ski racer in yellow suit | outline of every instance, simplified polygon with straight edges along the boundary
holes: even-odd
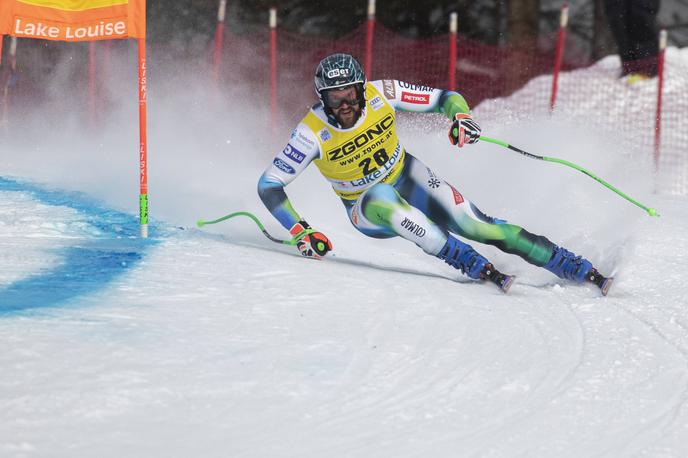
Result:
[[[409,153],[399,141],[396,131],[396,111],[444,113],[452,122],[449,133],[450,142],[459,147],[478,141],[482,130],[470,115],[467,103],[459,93],[391,80],[367,82],[360,64],[349,54],[333,54],[322,60],[316,69],[315,87],[321,101],[312,107],[293,132],[284,150],[278,153],[259,180],[258,193],[268,210],[298,241],[297,247],[304,256],[320,258],[333,248],[325,235],[311,228],[293,208],[284,190],[309,164],[314,164],[341,199],[354,227],[367,236],[378,238],[401,237],[414,243],[428,254],[439,258],[474,279],[490,279],[505,291],[510,287],[513,277],[499,273],[488,260],[454,235],[495,246],[505,252],[515,254],[532,264],[543,267],[556,275],[579,283],[589,281],[599,285],[604,295],[612,281],[599,274],[589,261],[556,245],[543,236],[533,234],[520,227],[486,215],[455,188]]]

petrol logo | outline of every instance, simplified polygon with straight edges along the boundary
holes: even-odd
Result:
[[[402,102],[417,104],[430,104],[430,98],[429,94],[418,94],[410,93],[402,90],[402,96],[401,98]]]

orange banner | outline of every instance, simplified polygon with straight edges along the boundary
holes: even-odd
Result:
[[[6,34],[18,37],[65,41],[87,41],[130,38],[145,38],[146,30],[146,0],[0,0],[0,35]]]

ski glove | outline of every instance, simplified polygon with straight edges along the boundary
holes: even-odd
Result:
[[[457,113],[449,131],[449,139],[452,144],[462,148],[467,143],[475,143],[479,140],[481,133],[481,129],[469,114],[463,113]]]
[[[332,244],[325,235],[310,228],[310,226],[302,219],[289,230],[294,239],[298,240],[296,245],[302,256],[312,258],[319,259],[333,249]]]

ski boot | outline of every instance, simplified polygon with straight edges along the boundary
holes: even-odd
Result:
[[[559,277],[573,281],[577,283],[582,283],[586,281],[593,283],[600,288],[602,294],[606,296],[613,281],[613,278],[607,278],[603,276],[592,266],[591,262],[581,256],[577,256],[573,253],[561,247],[555,246],[551,260],[543,267]]]
[[[487,279],[496,284],[500,289],[506,293],[513,282],[514,276],[505,275],[497,271],[491,263],[485,258],[478,253],[469,245],[457,239],[449,233],[447,241],[437,256],[451,266],[460,270],[470,278],[478,280],[483,280]]]

